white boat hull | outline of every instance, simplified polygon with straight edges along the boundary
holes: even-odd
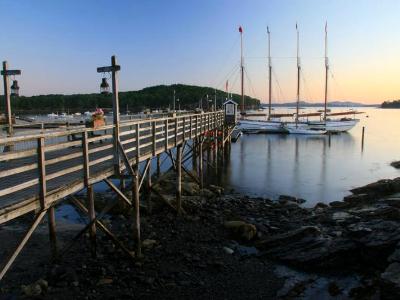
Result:
[[[327,131],[325,130],[313,129],[302,127],[296,128],[292,128],[291,127],[287,128],[287,130],[290,134],[294,134],[309,135],[323,135],[327,133]]]
[[[329,132],[345,132],[350,130],[360,121],[357,119],[351,119],[349,120],[328,120],[325,122],[311,122],[313,121],[308,122],[309,126],[314,129],[318,129],[325,130]]]
[[[238,124],[238,129],[245,133],[287,133],[283,126],[283,123],[279,121],[273,121],[251,120],[240,120]]]

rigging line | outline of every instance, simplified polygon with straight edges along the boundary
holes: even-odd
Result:
[[[305,91],[308,95],[308,99],[311,100],[313,100],[313,96],[312,98],[311,95],[308,85],[308,82],[306,81],[306,77],[304,72],[302,68],[301,71],[302,76],[301,77],[304,85]]]
[[[279,91],[279,92],[281,95],[284,100],[285,98],[285,94],[284,94],[279,82],[276,72],[275,73],[274,69],[272,69],[273,77],[278,87]]]
[[[331,77],[334,82],[336,86],[339,91],[339,94],[343,97],[344,94],[340,84],[339,83],[336,79],[336,78],[331,70],[331,68],[329,68],[329,71],[328,71],[331,76]]]
[[[224,81],[228,80],[236,73],[237,73],[238,68],[239,70],[240,64],[238,63],[234,65],[234,66],[229,72],[216,86],[218,88],[222,86],[223,88],[224,82]]]
[[[256,98],[256,94],[252,83],[250,79],[249,75],[246,69],[245,70],[245,74],[247,79],[249,83],[250,88],[253,94],[253,97]]]
[[[216,75],[211,83],[214,84],[218,79],[229,59],[231,59],[233,52],[233,48],[235,48],[239,42],[240,38],[237,34],[236,40],[235,38],[234,42],[231,47],[230,47],[228,52],[224,56],[225,60],[223,60],[223,61],[217,70],[218,70]],[[213,86],[212,84],[211,86]]]
[[[239,72],[237,72],[234,78],[233,84],[231,86],[230,91],[228,88],[228,92],[232,92],[234,87],[235,87],[237,81],[239,77]]]

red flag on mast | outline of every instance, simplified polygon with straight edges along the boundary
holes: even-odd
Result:
[[[239,26],[239,32],[242,33],[243,33],[243,30],[241,26]]]

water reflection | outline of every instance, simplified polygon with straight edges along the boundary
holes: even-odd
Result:
[[[368,113],[371,118],[361,120],[360,124],[349,133],[345,133],[338,135],[332,135],[329,144],[329,136],[269,135],[243,135],[236,144],[232,144],[230,163],[225,165],[221,179],[224,184],[238,191],[256,196],[276,198],[281,194],[287,194],[307,199],[310,206],[318,202],[328,202],[342,199],[345,195],[349,194],[349,189],[383,178],[392,178],[400,176],[400,172],[389,165],[391,161],[399,159],[400,141],[383,128],[379,121],[386,119],[393,127],[393,122],[400,128],[400,122],[397,115],[400,111],[388,111],[372,109]],[[363,125],[367,126],[364,151],[361,148],[361,133]]]

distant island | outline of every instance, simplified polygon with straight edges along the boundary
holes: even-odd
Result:
[[[365,104],[356,102],[348,101],[329,101],[328,106],[331,107],[378,107],[381,105],[377,104]],[[324,106],[324,102],[315,103],[303,101],[300,101],[300,106],[303,107],[319,107]],[[289,107],[296,106],[296,102],[287,102],[285,103],[274,103],[273,106],[278,107]],[[262,103],[261,106],[266,107],[267,105],[268,104]]]
[[[208,87],[203,87],[191,85],[176,84],[174,85],[161,85],[149,87],[136,91],[129,91],[119,92],[120,111],[124,112],[128,111],[135,112],[143,111],[145,109],[165,109],[172,108],[173,104],[173,92],[175,89],[176,97],[176,109],[193,109],[198,107],[202,101],[202,107],[206,109],[214,104],[215,92],[219,108],[226,99],[226,92]],[[14,113],[27,113],[76,112],[93,111],[96,107],[103,108],[112,108],[112,95],[103,95],[99,93],[85,94],[64,95],[60,94],[40,95],[27,97],[23,96],[12,98],[12,108]],[[245,103],[247,109],[257,109],[260,105],[260,100],[245,95]],[[240,94],[233,94],[233,100],[239,104],[241,99]],[[4,97],[0,95],[0,110],[4,112]],[[209,100],[207,104],[207,94]]]
[[[395,100],[391,101],[386,101],[381,104],[381,108],[400,108],[400,100]]]

